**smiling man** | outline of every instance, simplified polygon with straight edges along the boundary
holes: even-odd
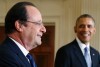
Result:
[[[76,26],[75,24],[74,30],[76,34],[76,36],[75,40],[68,44],[64,46],[59,49],[56,55],[55,62],[55,67],[100,67],[100,57],[99,52],[92,47],[90,45],[90,41],[92,37],[95,33],[96,32],[95,25],[95,21],[91,15],[87,14],[82,14],[84,15],[79,16],[76,21]]]
[[[44,26],[42,22],[42,17],[40,12],[36,7],[35,5],[29,2],[19,2],[15,4],[8,12],[5,18],[5,32],[7,36],[3,43],[0,46],[0,67],[36,67],[36,63],[35,63],[34,59],[32,59],[30,54],[29,53],[30,50],[37,47],[39,45],[41,45],[42,41],[41,43],[41,38],[43,34],[44,33],[46,32],[46,28]]]
[[[95,32],[96,31],[95,28],[95,24],[93,23],[95,23],[94,19],[90,16],[90,17],[87,15],[83,15],[85,16],[81,16],[81,17],[77,19],[75,28],[74,29],[77,36],[82,43],[87,44],[90,40],[92,36]]]

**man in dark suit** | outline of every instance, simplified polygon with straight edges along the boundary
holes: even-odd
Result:
[[[42,22],[42,17],[40,12],[36,7],[35,5],[29,2],[19,2],[13,6],[8,12],[5,18],[5,32],[7,36],[6,38],[0,46],[0,67],[29,67],[33,67],[33,66],[31,66],[31,62],[34,62],[32,61],[30,60],[29,55],[27,55],[31,49],[35,48],[39,45],[41,45],[41,38],[44,32],[45,34],[46,30]],[[32,63],[34,66],[34,67],[36,67],[35,64],[35,62],[34,64]]]
[[[89,42],[92,36],[95,32],[95,22],[92,16],[88,14],[84,14],[80,16],[79,16],[77,20],[76,19],[76,24],[74,28],[76,35],[76,39],[70,43],[60,48],[57,52],[55,60],[55,67],[100,67],[99,64],[100,66],[100,57],[99,52],[92,47],[91,47]],[[86,52],[85,48],[87,47],[88,58],[86,60],[85,52],[86,54]]]

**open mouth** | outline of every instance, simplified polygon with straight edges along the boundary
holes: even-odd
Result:
[[[39,36],[41,38],[43,36],[39,34],[36,36]]]
[[[81,34],[86,37],[90,35],[88,34]]]

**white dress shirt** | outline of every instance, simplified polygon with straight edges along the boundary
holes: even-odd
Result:
[[[90,43],[85,44],[81,42],[78,38],[77,36],[76,39],[81,50],[84,56],[84,49],[86,46],[89,50],[89,55],[90,53]]]
[[[26,58],[26,55],[30,52],[28,51],[19,43],[13,39],[14,38],[8,37],[12,40],[13,40],[20,49],[24,55]]]

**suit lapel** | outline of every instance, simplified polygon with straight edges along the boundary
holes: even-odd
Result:
[[[90,51],[92,62],[92,67],[95,67],[96,59],[96,55],[94,51],[93,51],[91,47],[90,46]]]
[[[19,48],[11,39],[7,37],[5,41],[6,44],[7,42],[7,46],[17,55],[25,66],[26,67],[31,67],[27,59]]]
[[[76,40],[75,39],[73,43],[75,46],[74,47],[75,55],[76,55],[78,59],[81,63],[83,67],[87,67],[87,65],[85,59],[79,46]]]

